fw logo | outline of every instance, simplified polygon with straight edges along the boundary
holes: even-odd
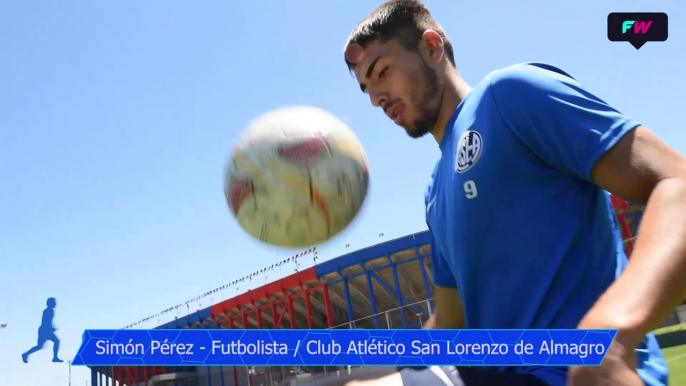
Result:
[[[652,24],[652,20],[648,21],[649,22],[641,21],[638,22],[631,20],[630,20],[623,22],[622,33],[626,33],[627,31],[631,29],[632,26],[634,26],[634,30],[633,32],[637,34],[639,33],[643,34],[647,33],[648,29],[649,29],[651,24]]]
[[[668,16],[664,13],[612,13],[608,15],[608,40],[615,42],[621,42],[625,41],[631,43],[638,51],[647,41],[666,41],[668,36]]]

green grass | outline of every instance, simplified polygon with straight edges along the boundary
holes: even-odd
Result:
[[[686,330],[686,323],[681,323],[683,324],[672,325],[674,326],[663,327],[653,331],[652,333],[657,336],[658,335],[669,333],[673,332]]]
[[[669,385],[686,385],[686,345],[677,346],[663,349],[662,352],[669,369]]]
[[[669,369],[669,385],[686,385],[686,345],[681,345],[679,346],[671,347],[663,349],[662,352]],[[653,331],[653,335],[659,335],[667,333],[686,330],[686,323],[661,328]]]

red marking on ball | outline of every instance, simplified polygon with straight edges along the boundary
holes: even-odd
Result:
[[[252,189],[251,182],[234,178],[230,182],[228,197],[229,204],[233,212],[237,215],[240,207],[243,201],[252,194]]]
[[[299,139],[299,142],[292,144],[284,145],[278,148],[278,153],[280,157],[290,161],[302,163],[307,163],[323,152],[327,151],[327,144],[324,138],[320,136],[316,137]]]
[[[356,43],[352,43],[346,47],[345,53],[345,57],[350,63],[355,64],[359,63],[362,59],[364,55],[364,50],[362,46]]]

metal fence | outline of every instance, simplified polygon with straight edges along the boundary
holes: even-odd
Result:
[[[331,329],[376,329],[377,324],[379,329],[402,329],[405,325],[409,328],[421,328],[431,314],[433,298],[409,304],[377,313],[332,327]]]

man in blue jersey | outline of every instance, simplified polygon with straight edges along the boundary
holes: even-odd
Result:
[[[428,10],[416,0],[393,0],[376,9],[354,29],[345,46],[345,60],[364,93],[413,139],[432,134],[442,152],[426,195],[427,222],[432,236],[432,262],[437,308],[427,327],[455,329],[618,329],[618,334],[600,367],[441,368],[405,368],[392,375],[356,384],[566,385],[658,386],[667,384],[667,369],[654,336],[649,334],[686,296],[686,160],[636,121],[624,115],[582,87],[571,75],[554,66],[537,63],[520,64],[494,71],[473,88],[465,82],[457,71],[451,42]],[[630,201],[648,204],[630,264],[627,260],[607,191]]]

